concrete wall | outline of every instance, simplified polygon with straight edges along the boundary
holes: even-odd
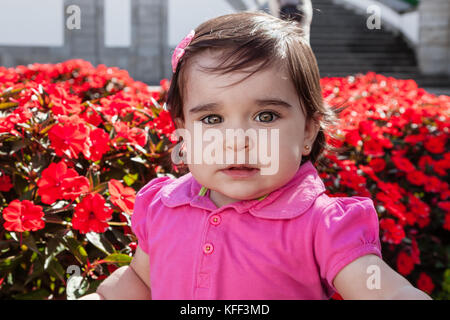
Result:
[[[46,46],[0,45],[0,65],[9,67],[19,65],[24,65],[35,62],[42,63],[54,63],[76,58],[81,58],[89,61],[95,65],[101,63],[112,66],[116,66],[128,70],[131,76],[137,80],[143,81],[151,85],[158,84],[161,79],[169,75],[170,67],[169,48],[167,44],[167,18],[168,0],[131,0],[131,45],[127,47],[106,47],[104,39],[104,0],[62,0],[64,4],[64,21],[61,21],[61,26],[64,30],[64,41],[62,46]],[[66,8],[71,5],[78,5],[81,10],[81,29],[68,29],[65,24],[65,20],[70,15],[66,13]],[[15,32],[13,26],[5,32]]]
[[[419,5],[419,17],[420,21],[419,40],[419,44],[417,50],[417,56],[421,72],[425,74],[445,74],[450,75],[450,0],[422,0]]]

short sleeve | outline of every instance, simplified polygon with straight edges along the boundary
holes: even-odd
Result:
[[[368,254],[374,254],[382,258],[379,236],[379,227],[378,216],[371,198],[365,197],[354,196],[352,197],[340,197],[330,198],[334,201],[320,214],[316,227],[314,239],[314,251],[320,271],[320,275],[330,293],[337,291],[333,284],[333,280],[340,270],[348,264],[358,258]]]
[[[157,193],[165,184],[169,183],[172,179],[167,176],[161,176],[153,179],[140,189],[136,195],[133,213],[131,217],[131,228],[133,232],[136,236],[138,240],[138,244],[141,249],[148,254],[148,229],[150,225],[151,213],[151,204],[154,198]]]

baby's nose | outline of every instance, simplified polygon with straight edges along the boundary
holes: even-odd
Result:
[[[248,151],[252,150],[255,144],[256,132],[250,132],[248,129],[247,131],[241,130],[234,130],[232,131],[228,131],[228,133],[225,133],[225,146],[227,150],[232,151],[239,151],[245,149]]]
[[[250,138],[247,136],[239,134],[240,135],[234,136],[230,136],[226,137],[226,143],[225,141],[226,147],[227,149],[232,150],[238,151],[244,149],[249,149],[250,143]]]

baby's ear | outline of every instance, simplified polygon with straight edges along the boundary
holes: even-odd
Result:
[[[310,120],[306,122],[305,127],[305,135],[304,133],[305,144],[307,144],[312,145],[314,142],[320,130],[320,124],[319,122],[312,119],[310,119]]]

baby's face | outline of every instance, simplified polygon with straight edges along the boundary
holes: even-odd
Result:
[[[205,52],[189,61],[186,77],[186,94],[184,98],[184,123],[176,118],[179,128],[183,128],[190,133],[191,141],[201,147],[195,151],[192,147],[190,154],[192,163],[187,163],[191,173],[198,182],[211,190],[210,198],[218,207],[241,200],[256,199],[286,184],[298,170],[303,154],[310,152],[304,149],[305,143],[311,147],[319,128],[311,123],[305,126],[305,118],[293,84],[285,71],[275,67],[258,72],[241,83],[225,88],[225,86],[240,80],[248,74],[236,73],[224,75],[210,74],[200,71],[198,66],[215,66],[218,62],[212,52]],[[230,174],[223,170],[232,164],[246,164],[258,169],[243,175]],[[205,161],[208,154],[217,155],[219,150],[223,155],[218,162],[209,164]],[[200,163],[194,163],[194,152],[201,150]],[[204,137],[208,131],[215,136],[211,141]],[[227,140],[226,129],[232,129],[230,137],[237,137]],[[245,155],[245,159],[238,158],[238,154]],[[209,108],[197,109],[207,104]],[[267,103],[276,100],[282,101],[277,103]],[[222,135],[223,141],[216,138]],[[208,150],[216,150],[212,152],[204,152]],[[201,133],[198,129],[201,123]]]

